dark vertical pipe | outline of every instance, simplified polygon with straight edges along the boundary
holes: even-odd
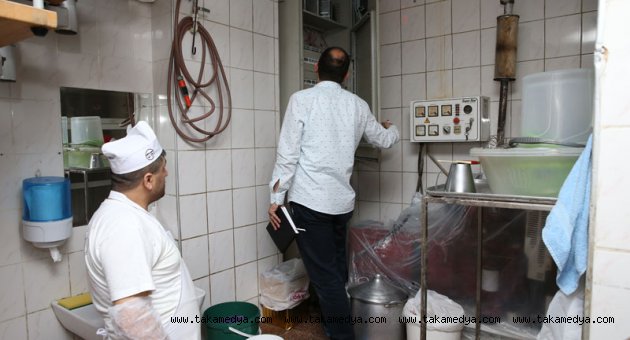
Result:
[[[508,87],[509,79],[500,79],[500,90],[499,109],[497,131],[497,146],[500,146],[504,144],[505,134],[505,125],[507,113],[507,105]]]

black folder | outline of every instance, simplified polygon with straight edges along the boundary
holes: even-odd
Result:
[[[281,205],[277,212],[278,216],[281,220],[280,228],[278,230],[274,230],[273,225],[269,222],[266,228],[273,241],[277,247],[281,252],[285,252],[298,233],[292,218],[287,208]]]

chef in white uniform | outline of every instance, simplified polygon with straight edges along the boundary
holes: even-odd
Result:
[[[174,240],[155,217],[148,212],[148,205],[164,196],[165,190],[165,179],[167,175],[165,154],[150,126],[141,120],[133,127],[128,127],[126,137],[103,145],[102,151],[109,161],[112,173],[112,189],[108,198],[102,203],[89,222],[85,245],[85,258],[89,280],[89,286],[94,305],[104,318],[108,339],[200,339],[200,325],[195,318],[200,315],[192,280]]]

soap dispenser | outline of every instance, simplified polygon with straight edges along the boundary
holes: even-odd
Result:
[[[26,241],[32,242],[35,247],[49,249],[54,262],[60,262],[62,257],[58,249],[72,234],[72,219],[70,188],[70,181],[63,177],[34,177],[23,180],[23,216],[22,220],[23,236]]]

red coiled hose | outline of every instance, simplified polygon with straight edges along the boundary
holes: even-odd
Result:
[[[174,25],[174,33],[168,69],[167,92],[167,101],[169,116],[174,128],[182,139],[192,142],[204,142],[225,130],[230,121],[232,106],[230,89],[218,51],[210,34],[200,23],[196,24],[196,29],[199,36],[202,54],[200,61],[201,65],[198,73],[194,79],[188,70],[182,52],[182,42],[186,33],[195,26],[192,17],[187,16]],[[197,96],[201,96],[207,100],[210,105],[210,110],[197,117],[191,118],[188,113]],[[219,114],[215,128],[210,131],[198,126],[205,119],[215,113]],[[204,81],[203,76],[206,65],[206,53],[209,53],[212,75],[209,80]],[[204,90],[215,85],[218,102],[214,101]],[[179,123],[175,118],[173,111],[173,92],[180,114]],[[186,133],[180,125],[180,121],[198,133],[193,136]],[[179,16],[180,0],[176,1],[175,22]],[[192,95],[188,97],[188,85],[192,88]],[[224,118],[224,109],[227,113]],[[176,89],[180,88],[181,92]]]

